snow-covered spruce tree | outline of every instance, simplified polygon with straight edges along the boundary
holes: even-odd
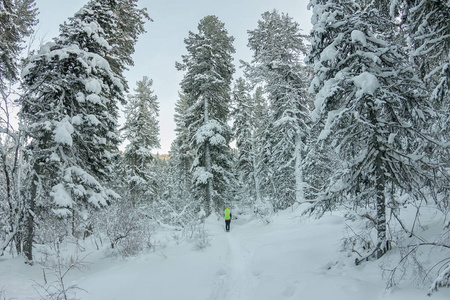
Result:
[[[245,204],[253,206],[257,203],[261,203],[261,191],[259,174],[257,174],[257,159],[256,154],[258,149],[255,134],[257,134],[261,120],[257,118],[267,116],[261,113],[262,90],[260,88],[256,96],[250,95],[251,87],[243,78],[239,78],[236,82],[233,92],[233,102],[234,102],[232,115],[233,117],[233,132],[238,152],[237,163],[236,165],[238,181],[241,185],[241,197],[245,202]]]
[[[342,199],[352,199],[352,205],[355,210],[362,208],[365,217],[372,221],[377,233],[377,241],[367,255],[379,258],[390,248],[386,228],[387,224],[386,211],[387,205],[394,214],[400,209],[399,196],[406,202],[413,202],[421,199],[426,201],[424,192],[433,193],[433,172],[440,172],[439,165],[429,156],[430,150],[438,147],[427,134],[429,121],[436,115],[431,106],[426,100],[425,88],[409,63],[408,57],[399,44],[394,22],[371,4],[362,6],[353,1],[321,1],[311,0],[310,4],[313,8],[312,50],[307,60],[313,66],[316,74],[311,86],[316,93],[315,108],[312,114],[312,119],[323,126],[317,139],[319,143],[327,143],[333,147],[343,168],[338,169],[329,176],[337,179],[325,188],[319,202],[315,203],[313,209],[317,209],[327,201],[334,201]]]
[[[206,215],[210,214],[213,210],[219,210],[224,202],[231,200],[230,188],[234,183],[234,176],[230,171],[232,167],[232,157],[229,143],[231,136],[231,130],[228,125],[230,101],[230,87],[234,68],[231,54],[235,51],[232,43],[234,38],[228,35],[223,23],[215,16],[207,16],[201,20],[198,26],[198,33],[189,32],[189,37],[184,40],[188,54],[182,56],[183,62],[176,65],[178,69],[186,72],[181,83],[182,92],[187,96],[189,107],[185,118],[189,132],[189,137],[195,152],[192,170],[194,184],[196,188],[197,197],[203,201]]]
[[[450,15],[450,2],[446,1],[391,1],[392,9],[391,13],[392,17],[401,18],[402,32],[407,40],[409,49],[409,55],[419,73],[420,78],[425,82],[429,95],[430,101],[435,109],[438,113],[438,117],[435,118],[430,132],[434,137],[438,141],[443,145],[447,144],[450,134],[450,43],[450,24],[448,16]],[[433,154],[444,166],[450,166],[450,158],[449,147],[441,148]],[[440,208],[447,212],[450,210],[450,199],[446,194],[438,198]],[[444,177],[439,180],[443,186],[443,190],[448,184],[448,178]]]
[[[130,142],[126,147],[123,160],[125,175],[125,181],[129,191],[128,198],[134,204],[139,201],[152,200],[155,192],[155,188],[154,183],[155,179],[150,164],[153,159],[152,150],[160,147],[159,134],[159,123],[157,119],[159,115],[159,104],[156,96],[151,89],[153,81],[144,76],[142,80],[137,82],[137,86],[135,90],[135,94],[129,95],[127,105],[125,108],[125,124],[123,128],[123,137]]]
[[[0,214],[2,217],[0,223],[0,256],[9,244],[14,240],[17,252],[21,252],[20,237],[20,230],[19,226],[23,211],[23,204],[20,200],[19,181],[19,174],[22,168],[19,164],[20,154],[20,149],[22,142],[20,133],[14,129],[11,123],[11,118],[12,114],[10,110],[13,99],[10,97],[15,93],[13,85],[18,79],[19,68],[18,63],[23,46],[24,39],[33,33],[33,27],[37,22],[36,18],[37,12],[35,5],[34,0],[5,0],[0,2],[0,123],[0,174],[5,175],[0,177]]]
[[[231,115],[233,119],[233,137],[236,143],[236,147],[238,152],[236,167],[237,174],[236,174],[240,187],[241,198],[246,200],[248,204],[253,204],[256,200],[255,192],[256,192],[253,175],[254,171],[253,159],[254,155],[253,148],[253,123],[252,125],[253,118],[252,113],[253,105],[250,93],[251,87],[242,77],[236,80],[232,93],[233,107]]]
[[[189,107],[187,96],[182,93],[179,93],[179,98],[175,105],[175,114],[174,119],[176,126],[175,130],[176,134],[176,137],[171,146],[170,154],[171,158],[169,162],[170,168],[172,171],[171,181],[175,188],[171,196],[181,200],[187,197],[192,193],[192,180],[191,169],[194,158],[194,153],[190,141],[188,125],[185,118]]]
[[[122,129],[122,137],[129,142],[126,147],[124,155],[119,161],[117,173],[118,177],[115,183],[121,197],[119,201],[111,205],[103,216],[101,226],[106,229],[106,234],[110,240],[111,246],[121,254],[126,256],[135,254],[146,248],[151,247],[151,225],[148,218],[150,211],[151,203],[156,200],[159,181],[163,179],[164,174],[161,170],[157,170],[157,163],[151,151],[160,147],[159,136],[159,123],[157,119],[159,115],[159,105],[157,97],[151,89],[153,81],[145,76],[138,82],[133,94],[128,95],[128,102],[125,108],[125,123]]]
[[[253,58],[251,64],[245,64],[247,77],[253,82],[264,84],[265,92],[267,93],[270,106],[269,111],[269,119],[265,134],[265,143],[260,153],[260,160],[265,161],[267,168],[264,172],[262,186],[270,187],[269,192],[276,208],[286,208],[294,203],[303,201],[303,179],[302,168],[303,152],[305,137],[309,129],[309,113],[311,104],[307,92],[310,80],[309,75],[309,68],[302,63],[302,58],[307,54],[306,39],[300,33],[299,25],[287,15],[273,11],[262,14],[262,20],[258,21],[258,28],[249,32],[249,46],[253,53]]]
[[[401,31],[407,42],[410,58],[419,74],[419,76],[426,84],[430,101],[437,112],[437,116],[431,121],[430,133],[440,145],[448,145],[450,134],[450,46],[450,24],[448,16],[450,15],[450,1],[412,1],[402,0],[400,1],[390,1],[391,7],[391,17],[400,20]],[[444,172],[435,172],[432,182],[441,187],[438,192],[432,195],[433,206],[443,212],[444,216],[448,215],[450,206],[448,165],[450,165],[450,158],[449,147],[439,147],[431,149],[434,160],[440,164]],[[408,243],[409,248],[406,255],[402,257],[402,261],[411,262],[412,267],[423,268],[424,264],[415,258],[411,259],[418,252],[431,247],[437,253],[436,249],[442,249],[447,252],[450,247],[448,225],[442,229],[442,234],[435,239],[432,243],[424,245],[423,241],[413,241],[417,244]],[[448,254],[446,258],[442,260],[433,267],[439,271],[429,291],[429,296],[441,288],[450,287],[450,258]]]
[[[271,200],[267,197],[268,195],[264,193],[264,188],[261,184],[263,181],[262,177],[265,169],[266,171],[268,167],[263,159],[258,159],[265,144],[265,136],[264,134],[270,118],[268,101],[266,97],[262,86],[257,86],[252,96],[253,110],[253,140],[254,162],[254,167],[255,169],[253,174],[255,182],[256,203],[254,205],[253,212],[261,216],[266,216],[273,213],[273,205]]]
[[[449,51],[450,35],[450,24],[448,19],[450,12],[450,2],[441,0],[435,1],[405,0],[391,0],[391,16],[395,18],[401,18],[401,24],[405,31],[405,34],[408,39],[408,45],[411,49],[410,56],[419,70],[420,77],[424,80],[428,88],[431,92],[431,99],[437,102],[449,102],[450,76],[450,55]]]
[[[37,10],[35,6],[34,0],[4,0],[0,2],[0,91],[3,91],[5,87],[6,81],[15,82],[18,76],[18,61],[20,53],[23,49],[23,42],[25,37],[30,36],[33,32],[33,27],[37,22],[36,18],[37,14]]]
[[[110,47],[105,54],[105,58],[108,62],[111,69],[121,81],[125,90],[128,90],[128,84],[123,74],[129,67],[134,65],[132,55],[135,51],[134,47],[140,35],[146,32],[144,26],[146,20],[152,21],[149,16],[145,8],[139,9],[137,6],[139,0],[90,0],[83,10],[70,20],[70,22],[77,22],[77,19],[88,24],[93,21],[101,27],[104,33],[104,37]],[[64,26],[61,26],[62,31],[61,35],[65,36]],[[71,32],[67,32],[69,40]]]
[[[23,72],[25,93],[21,100],[20,116],[30,141],[27,147],[28,160],[32,166],[32,172],[26,182],[30,183],[26,194],[27,210],[24,249],[26,257],[32,262],[32,250],[35,233],[34,224],[39,221],[42,229],[53,216],[71,220],[71,228],[60,230],[75,233],[78,221],[89,218],[89,210],[104,206],[118,195],[106,186],[112,175],[110,165],[111,159],[118,153],[117,148],[120,141],[117,133],[118,102],[124,103],[123,68],[112,68],[110,62],[115,59],[115,65],[124,66],[128,64],[129,55],[133,52],[134,44],[116,44],[125,40],[135,41],[135,36],[142,31],[142,23],[145,16],[131,4],[136,1],[125,1],[102,0],[88,2],[78,13],[60,28],[61,32],[59,37],[41,47],[39,53],[31,57]],[[125,21],[123,15],[131,15],[136,16]]]
[[[162,187],[157,206],[159,222],[165,224],[179,228],[183,232],[182,235],[191,236],[193,225],[197,224],[201,218],[196,214],[201,211],[202,203],[194,197],[191,170],[195,154],[190,141],[188,125],[185,118],[189,107],[187,95],[179,92],[179,98],[175,105],[175,114],[174,118],[176,126],[176,137],[171,146],[170,153],[170,159],[165,169],[165,183]]]

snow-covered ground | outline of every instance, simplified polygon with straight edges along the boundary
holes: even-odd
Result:
[[[77,290],[78,299],[106,300],[117,299],[134,299],[177,300],[181,299],[210,300],[249,300],[253,299],[264,300],[291,299],[314,300],[362,300],[388,299],[393,300],[411,300],[428,299],[426,290],[416,289],[413,284],[404,283],[399,287],[386,291],[379,266],[379,262],[370,262],[357,266],[338,251],[343,234],[344,222],[342,216],[328,215],[319,220],[298,218],[299,211],[287,210],[276,215],[268,225],[258,220],[240,215],[231,225],[231,233],[224,232],[224,223],[216,217],[212,217],[207,220],[206,227],[210,235],[211,245],[203,250],[197,250],[192,243],[184,241],[176,243],[172,240],[167,243],[166,247],[156,247],[156,251],[125,259],[121,259],[116,256],[107,256],[105,251],[94,251],[85,260],[90,263],[87,269],[70,271],[65,279],[66,286],[75,285],[86,291]],[[39,299],[37,291],[43,292],[36,286],[44,282],[42,268],[37,264],[32,267],[24,264],[22,258],[9,259],[0,257],[0,299]],[[450,300],[450,289],[442,289],[430,298],[436,300]],[[85,250],[80,256],[88,254],[91,250]]]

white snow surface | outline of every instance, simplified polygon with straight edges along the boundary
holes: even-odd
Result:
[[[351,34],[352,42],[353,43],[359,42],[364,46],[368,45],[367,44],[367,42],[365,34],[361,31],[357,30],[353,30]]]
[[[84,300],[142,299],[173,300],[185,299],[206,300],[282,300],[286,299],[325,300],[405,300],[431,299],[426,295],[427,291],[407,285],[386,291],[378,262],[368,262],[358,266],[338,251],[344,228],[344,219],[336,215],[328,215],[319,220],[298,218],[299,211],[286,210],[272,217],[272,222],[268,225],[260,220],[240,215],[231,222],[231,232],[225,233],[222,219],[212,215],[205,223],[211,239],[211,245],[202,251],[196,250],[192,242],[182,241],[178,244],[168,240],[165,247],[133,258],[123,259],[108,255],[105,249],[96,252],[93,243],[86,242],[82,256],[90,254],[86,259],[90,264],[87,270],[74,270],[69,272],[66,278],[66,285],[75,284],[87,292],[79,290],[76,296]],[[0,289],[6,299],[38,299],[34,286],[43,282],[41,265],[37,264],[31,267],[24,264],[23,258],[12,258],[0,257]],[[450,289],[442,289],[430,298],[436,300],[450,299]],[[174,233],[166,231],[167,237]]]
[[[73,127],[67,119],[64,119],[60,122],[56,122],[55,126],[54,135],[54,141],[60,144],[65,144],[69,146],[72,146],[73,141],[71,136],[74,132],[74,128]]]
[[[380,85],[378,80],[376,76],[372,74],[367,72],[364,72],[353,78],[353,81],[356,87],[359,89],[356,94],[356,97],[360,97],[364,94],[368,94],[373,95],[376,90],[377,89],[378,89]]]
[[[102,90],[101,83],[96,79],[90,79],[85,81],[85,87],[86,91],[91,92],[95,94],[100,94]]]
[[[69,194],[65,189],[63,184],[60,183],[52,187],[52,192],[51,190],[50,195],[53,199],[56,205],[60,207],[67,207],[72,208],[73,202],[73,201]]]
[[[321,61],[334,60],[336,57],[338,53],[338,52],[335,47],[334,44],[331,44],[322,51],[320,58]]]

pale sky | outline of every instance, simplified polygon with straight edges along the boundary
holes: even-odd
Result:
[[[234,46],[236,50],[234,63],[237,71],[234,78],[242,75],[239,60],[251,61],[251,52],[247,47],[248,38],[247,31],[255,29],[262,13],[276,9],[280,12],[287,13],[298,23],[305,34],[309,33],[312,27],[310,21],[312,12],[307,10],[308,0],[140,0],[139,8],[146,7],[153,21],[146,24],[147,33],[140,36],[136,47],[136,51],[133,57],[135,64],[125,75],[129,83],[130,91],[135,88],[136,81],[141,80],[145,75],[153,80],[153,88],[160,104],[160,133],[161,149],[156,149],[155,152],[168,153],[171,144],[175,137],[174,108],[178,98],[179,84],[183,77],[183,73],[175,69],[175,61],[181,61],[181,56],[186,54],[184,40],[188,35],[188,31],[197,32],[197,25],[202,18],[208,15],[215,15],[224,23],[228,33],[235,38]],[[36,28],[36,47],[42,42],[46,42],[58,35],[59,26],[81,8],[89,0],[34,0],[39,10],[39,24]]]

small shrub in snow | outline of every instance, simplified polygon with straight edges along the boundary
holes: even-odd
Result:
[[[111,248],[116,249],[122,256],[130,256],[135,255],[144,250],[152,247],[151,237],[152,235],[152,229],[148,218],[141,212],[146,210],[142,207],[133,207],[131,205],[121,204],[112,207],[104,216],[101,226],[106,230],[106,234],[110,241]]]
[[[198,250],[202,250],[209,246],[210,246],[211,238],[209,234],[205,228],[203,227],[205,226],[200,226],[202,227],[198,227],[194,237],[194,241],[195,249]]]
[[[362,260],[369,260],[369,254],[373,251],[373,247],[376,244],[370,239],[370,235],[366,233],[359,233],[355,235],[349,235],[343,238],[342,247],[344,251],[346,251],[357,254],[357,257],[355,259],[355,265],[359,265]]]
[[[4,290],[0,290],[0,300],[6,300],[5,291]]]
[[[436,280],[433,283],[428,293],[430,297],[434,292],[439,290],[439,288],[450,288],[450,259],[447,259],[447,264],[440,273]]]
[[[34,287],[39,296],[39,299],[45,300],[49,299],[56,300],[73,300],[77,299],[77,291],[86,291],[80,288],[75,284],[68,285],[65,281],[66,276],[72,269],[80,269],[85,264],[83,261],[86,256],[81,259],[72,257],[68,260],[61,255],[60,242],[55,243],[56,256],[53,267],[43,267],[43,276],[44,282],[43,284],[37,283]]]
[[[267,223],[267,224],[271,222],[273,211],[274,213],[274,208],[271,202],[270,201],[266,201],[262,202],[263,201],[258,201],[254,204],[253,209],[253,211],[255,215],[265,223]]]

